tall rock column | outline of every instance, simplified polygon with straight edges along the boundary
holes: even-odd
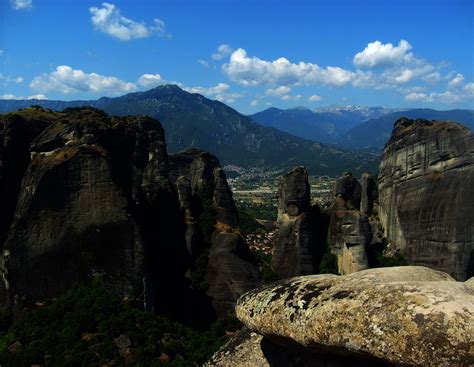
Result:
[[[274,250],[272,258],[272,268],[281,278],[287,278],[299,275],[310,274],[317,272],[322,252],[322,245],[318,242],[319,212],[318,207],[311,207],[310,198],[310,189],[307,172],[305,168],[300,166],[293,169],[283,178],[279,185],[278,192],[278,231],[274,245]]]
[[[236,207],[224,172],[221,168],[217,157],[199,149],[191,148],[170,156],[170,178],[176,184],[181,205],[184,212],[186,224],[186,239],[189,252],[193,260],[189,275],[197,291],[205,294],[208,298],[215,316],[222,317],[233,314],[236,300],[244,293],[254,288],[260,284],[260,276],[252,254],[238,231],[239,221]]]
[[[413,120],[402,118],[396,122],[391,136],[384,149],[379,171],[379,188],[380,218],[385,230],[385,235],[395,249],[399,249],[410,264],[427,266],[448,273],[460,281],[474,276],[474,134],[468,129],[456,123],[444,121]]]
[[[330,210],[330,219],[328,240],[331,252],[338,257],[338,270],[340,274],[348,274],[369,268],[368,267],[367,247],[370,243],[372,238],[372,231],[367,215],[358,210],[361,200],[361,191],[364,199],[364,193],[358,180],[349,173],[343,176],[336,181],[333,191],[335,196],[335,200]]]

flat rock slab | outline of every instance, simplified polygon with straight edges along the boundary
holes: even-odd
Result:
[[[372,269],[345,276],[322,275],[302,276],[270,284],[244,294],[237,303],[236,312],[239,319],[253,331],[267,337],[295,342],[314,352],[342,354],[373,358],[395,364],[425,366],[467,366],[474,363],[474,290],[463,283],[453,281],[449,275],[421,267],[397,267],[399,268]]]

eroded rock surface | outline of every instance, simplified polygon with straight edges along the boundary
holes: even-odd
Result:
[[[260,276],[251,252],[238,231],[239,220],[233,198],[224,173],[216,157],[204,151],[192,148],[170,156],[170,177],[177,187],[182,208],[185,212],[186,222],[186,240],[190,254],[195,261],[200,263],[192,267],[191,271],[202,273],[202,269],[197,268],[207,257],[207,265],[201,280],[207,294],[211,299],[214,310],[218,316],[233,315],[236,300],[244,293],[260,285]],[[206,224],[203,229],[204,220]]]
[[[252,331],[270,339],[284,341],[284,345],[295,343],[316,354],[332,353],[398,365],[435,366],[445,366],[449,365],[468,366],[474,361],[474,290],[462,283],[456,282],[447,274],[420,267],[402,267],[396,268],[370,269],[345,276],[323,275],[302,276],[269,284],[245,294],[239,299],[236,309],[239,319]]]
[[[371,242],[373,237],[372,228],[367,214],[359,210],[362,192],[363,203],[366,210],[373,205],[372,197],[369,197],[369,182],[368,175],[364,175],[364,187],[359,183],[357,179],[350,174],[346,174],[336,181],[333,191],[335,197],[333,204],[328,212],[330,216],[328,240],[331,252],[338,257],[338,270],[340,274],[348,274],[369,268],[369,263],[367,253],[367,247]]]
[[[168,158],[163,128],[157,120],[147,117],[113,117],[93,108],[68,109],[59,113],[32,107],[0,118],[0,171],[1,199],[8,207],[0,221],[1,236],[7,238],[2,244],[0,298],[2,305],[11,305],[23,298],[33,301],[53,297],[77,282],[83,282],[99,274],[114,293],[141,303],[147,309],[158,311],[181,318],[184,314],[195,320],[204,319],[203,310],[207,304],[218,317],[227,315],[240,295],[258,285],[258,272],[247,247],[238,233],[238,218],[231,192],[217,158],[206,152],[193,149]],[[195,281],[208,282],[200,289],[188,277],[198,270],[200,274]],[[11,164],[17,157],[19,165],[15,167]]]
[[[403,118],[396,122],[391,138],[386,144],[380,165],[379,184],[380,218],[385,230],[385,235],[394,247],[398,249],[411,264],[427,266],[447,272],[459,280],[465,280],[474,274],[474,134],[468,129],[456,123],[443,121],[411,120]]]
[[[282,279],[298,275],[309,274],[317,272],[323,249],[320,239],[321,231],[321,226],[319,208],[310,204],[310,189],[307,172],[304,167],[296,167],[287,174],[279,184],[278,193],[278,226],[272,259],[272,268]]]
[[[288,339],[282,340],[275,340],[261,335],[244,328],[235,336],[206,363],[204,367],[209,367],[213,366],[220,367],[300,367],[388,367],[390,365],[381,361],[367,358],[361,358],[353,356],[347,356],[328,353],[323,354],[315,353],[296,343],[292,343]]]

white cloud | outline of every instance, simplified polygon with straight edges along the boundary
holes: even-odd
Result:
[[[224,83],[219,83],[215,86],[207,88],[201,87],[189,87],[183,88],[187,91],[191,93],[198,93],[203,95],[210,96],[218,95],[224,93],[229,90],[230,86]]]
[[[56,70],[48,74],[42,74],[34,78],[30,84],[30,88],[41,93],[52,91],[67,94],[81,92],[103,93],[113,95],[135,91],[137,88],[134,83],[126,82],[112,76],[104,76],[94,73],[89,74],[79,69],[74,69],[69,66],[61,65],[56,68]]]
[[[469,96],[473,96],[474,98],[474,84],[473,82],[469,82],[471,83],[466,84],[463,89],[464,89],[464,90]]]
[[[309,97],[308,100],[310,102],[316,102],[321,100],[321,96],[317,95],[313,95]]]
[[[216,60],[220,60],[230,55],[233,51],[232,47],[227,44],[223,44],[218,47],[217,52],[212,54],[212,59]]]
[[[426,82],[431,83],[435,83],[439,82],[443,78],[440,72],[436,71],[422,76],[421,79]]]
[[[273,61],[268,61],[255,57],[248,57],[245,49],[239,48],[232,53],[229,62],[222,66],[223,72],[232,80],[244,86],[273,85],[314,85],[318,84],[340,86],[345,85],[351,81],[353,73],[342,68],[329,66],[325,68],[322,68],[316,64],[300,62],[298,64],[292,63],[287,59],[282,57]]]
[[[0,73],[0,80],[2,80],[6,83],[4,84],[13,83],[19,84],[21,83],[25,80],[21,76],[14,78],[15,77],[5,76],[4,75]]]
[[[11,5],[14,9],[18,10],[22,10],[31,9],[33,5],[32,2],[32,0],[11,0]]]
[[[374,67],[400,64],[404,62],[410,62],[413,58],[413,54],[409,50],[413,47],[406,41],[402,39],[396,47],[391,43],[383,44],[379,41],[369,43],[364,50],[356,54],[353,59],[353,63],[358,67],[367,67],[372,68]]]
[[[256,107],[258,105],[258,101],[256,100],[252,100],[250,104],[251,107]]]
[[[458,73],[448,84],[448,88],[456,88],[462,85],[464,81],[464,77],[463,75]]]
[[[153,19],[153,24],[149,26],[142,22],[138,22],[122,16],[120,10],[114,5],[110,3],[104,2],[101,8],[95,7],[89,8],[89,12],[92,14],[91,19],[95,29],[103,32],[118,39],[126,41],[134,39],[146,38],[152,35],[152,34],[165,35],[165,23],[161,20],[157,18]]]
[[[282,86],[272,89],[271,88],[266,90],[265,93],[268,96],[282,96],[287,94],[291,92],[291,88],[290,88],[286,86]]]
[[[290,95],[285,95],[281,97],[281,100],[285,101],[289,101],[293,100],[294,101],[300,100],[303,96],[300,94],[294,96]]]
[[[161,76],[160,74],[144,74],[138,79],[137,83],[141,86],[147,88],[153,88],[160,85],[165,84],[166,82]]]
[[[36,95],[32,95],[26,98],[29,99],[45,100],[49,99],[45,96],[47,95],[41,94],[34,94]]]
[[[467,84],[463,89],[455,91],[449,90],[441,93],[435,92],[429,93],[412,93],[405,96],[405,100],[410,101],[418,102],[439,103],[451,105],[460,102],[472,99],[474,96],[474,88],[466,88]]]
[[[205,96],[210,98],[214,98],[219,101],[227,103],[233,103],[238,98],[242,97],[242,93],[229,93],[230,85],[223,83],[219,83],[212,87],[207,88],[203,87],[190,87],[182,86],[182,88],[188,92],[201,94]]]
[[[0,56],[2,56],[4,51],[2,50],[0,50]]]
[[[37,94],[26,97],[16,96],[12,94],[2,94],[4,95],[0,95],[0,99],[7,100],[22,100],[26,99],[30,100],[34,99],[41,100],[47,100],[48,98],[43,94]]]
[[[209,63],[206,61],[202,59],[197,60],[197,62],[202,66],[207,69],[208,68],[210,67]]]

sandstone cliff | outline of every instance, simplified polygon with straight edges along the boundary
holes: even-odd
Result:
[[[379,184],[380,217],[385,233],[393,248],[399,249],[405,258],[412,264],[422,265],[447,272],[457,279],[463,280],[474,275],[474,135],[470,130],[452,122],[402,119],[396,122],[391,138],[386,144],[380,165]]]
[[[211,310],[205,313],[226,316],[238,296],[258,285],[258,273],[246,245],[238,234],[238,218],[230,190],[216,157],[201,151],[184,152],[170,158],[167,153],[163,129],[157,120],[146,117],[111,117],[98,110],[89,108],[71,109],[58,113],[38,108],[31,108],[0,117],[0,188],[0,198],[7,208],[0,219],[1,236],[5,238],[0,259],[1,278],[0,292],[2,303],[13,305],[24,299],[32,301],[56,296],[73,284],[100,275],[114,293],[140,303],[145,308],[179,316],[194,312],[191,318],[199,319],[206,303]],[[188,279],[197,269],[205,275],[206,287],[199,288]],[[199,255],[206,251],[209,258],[197,265]],[[18,158],[19,165],[12,164]]]
[[[279,184],[278,193],[278,229],[275,240],[272,261],[272,268],[282,279],[298,275],[317,273],[323,250],[323,244],[321,240],[323,233],[322,220],[317,206],[312,207],[310,200],[310,189],[307,172],[304,167],[296,167],[287,174]]]
[[[338,270],[340,274],[348,274],[369,268],[369,261],[367,253],[367,248],[373,239],[372,228],[367,215],[359,210],[362,200],[365,211],[372,210],[373,204],[373,188],[370,184],[369,176],[366,173],[363,187],[353,175],[348,173],[337,179],[333,190],[334,197],[334,201],[328,212],[330,216],[330,220],[328,234],[328,240],[331,253],[337,256]]]

